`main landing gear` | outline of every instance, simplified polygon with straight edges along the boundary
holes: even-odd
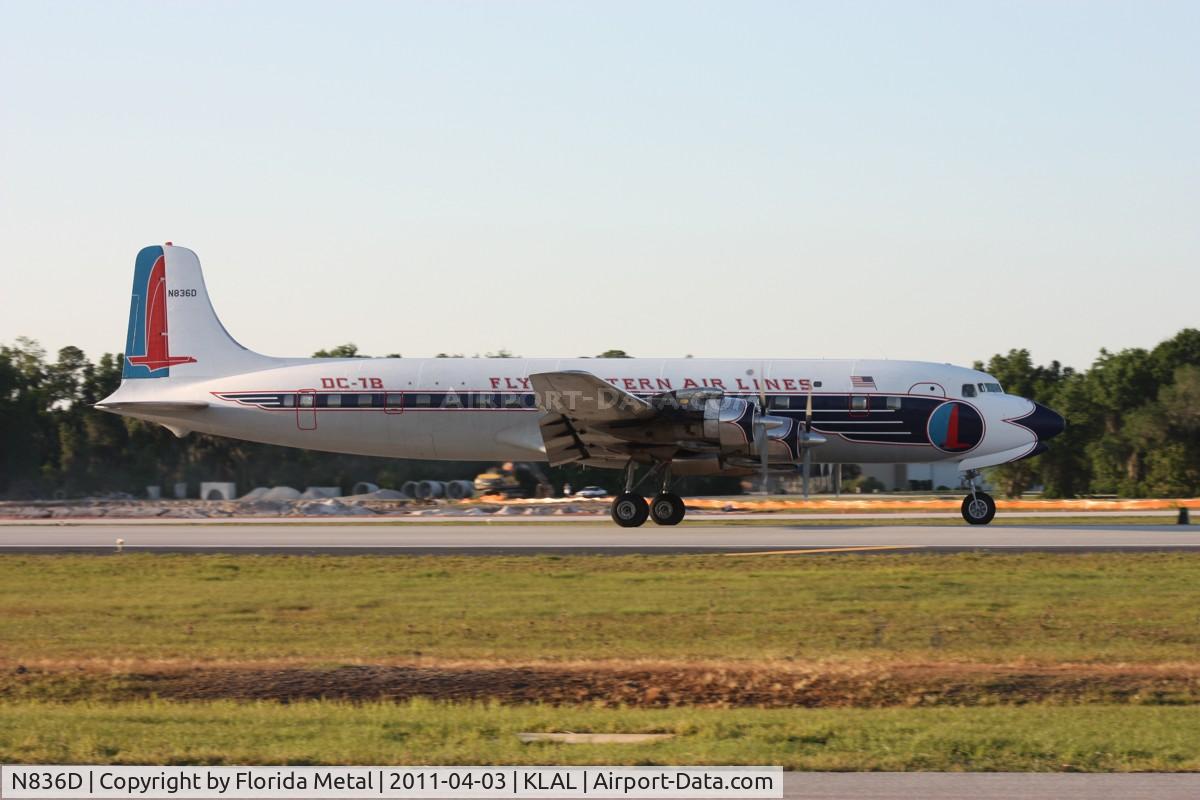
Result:
[[[637,527],[643,524],[649,515],[650,510],[646,500],[642,496],[632,492],[623,492],[614,499],[611,506],[611,515],[613,520],[622,527]]]
[[[964,498],[961,507],[961,514],[966,522],[973,525],[985,525],[991,522],[996,513],[996,503],[990,495],[975,488],[975,480],[978,475],[977,471],[972,470],[966,473],[966,477],[970,484],[971,493]]]
[[[636,466],[632,460],[626,468],[625,490],[613,500],[611,508],[612,519],[621,527],[639,527],[649,518],[659,525],[675,525],[683,520],[686,510],[683,500],[679,495],[669,491],[671,477],[669,464],[658,464],[643,478],[643,482],[661,469],[663,476],[660,491],[650,503],[634,490],[639,482],[635,482]]]

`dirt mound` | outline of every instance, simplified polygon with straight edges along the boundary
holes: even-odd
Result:
[[[641,667],[578,666],[450,667],[404,666],[347,666],[328,669],[296,668],[204,668],[109,675],[81,681],[79,673],[29,671],[0,678],[0,695],[27,694],[34,685],[53,683],[55,673],[72,682],[69,694],[97,699],[123,699],[154,696],[185,701],[223,699],[293,701],[322,698],[355,701],[402,700],[419,697],[449,701],[492,700],[504,703],[585,704],[609,706],[832,707],[947,706],[1046,703],[1200,704],[1200,668],[1075,666],[1039,667],[976,665],[903,665],[884,668],[838,668],[806,669],[688,665]]]

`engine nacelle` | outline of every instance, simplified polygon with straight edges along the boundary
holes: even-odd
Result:
[[[787,417],[763,414],[756,399],[726,396],[721,389],[697,388],[676,391],[657,396],[652,401],[661,416],[649,422],[631,425],[613,425],[606,430],[619,438],[644,444],[681,447],[700,455],[710,456],[722,463],[726,459],[758,462],[761,458],[756,435],[760,429],[765,431],[768,464],[793,464],[801,461],[804,447],[824,443],[824,437],[804,433],[802,421]]]
[[[796,463],[801,459],[801,425],[793,419],[774,415],[762,414],[758,404],[745,398],[723,397],[706,401],[704,411],[704,438],[718,444],[723,454],[761,458],[756,433],[759,426],[765,427],[768,462]]]

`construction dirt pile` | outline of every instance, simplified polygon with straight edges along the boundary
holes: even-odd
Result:
[[[98,498],[52,501],[0,501],[0,519],[30,520],[113,519],[156,519],[212,520],[259,517],[284,518],[309,517],[337,517],[368,518],[382,516],[410,517],[417,516],[476,517],[486,515],[538,515],[607,514],[607,501],[584,500],[564,501],[548,504],[544,501],[470,502],[404,500],[390,490],[381,490],[363,495],[314,499],[287,487],[277,487],[261,492],[257,490],[237,500],[145,500]]]

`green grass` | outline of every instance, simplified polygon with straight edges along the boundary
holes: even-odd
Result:
[[[1059,553],[877,556],[671,556],[389,557],[136,555],[97,556],[0,556],[0,659],[9,664],[81,660],[289,660],[319,664],[434,658],[525,661],[580,659],[852,659],[1141,662],[1196,661],[1200,648],[1200,556],[1186,553],[1063,554]]]
[[[1194,705],[1073,703],[962,707],[767,709],[560,707],[419,701],[400,703],[99,701],[122,694],[133,674],[158,662],[293,661],[317,665],[435,659],[535,661],[573,659],[1007,661],[1137,663],[1200,662],[1200,553],[806,556],[476,556],[452,557],[127,555],[114,556],[0,556],[0,669],[10,670],[0,710],[0,762],[37,763],[777,764],[811,770],[1200,771],[1200,717]],[[517,731],[674,732],[670,741],[633,745],[519,744]],[[110,662],[115,670],[69,670],[70,661]],[[15,664],[53,665],[64,668],[17,674]]]
[[[1035,706],[977,709],[799,710],[706,709],[612,710],[427,703],[350,705],[325,702],[293,704],[177,704],[147,701],[114,705],[0,704],[0,763],[248,764],[778,764],[804,770],[1200,771],[1200,716],[1191,708],[1103,707],[1045,708]],[[517,731],[598,732],[671,732],[677,737],[664,742],[630,745],[519,744]]]

